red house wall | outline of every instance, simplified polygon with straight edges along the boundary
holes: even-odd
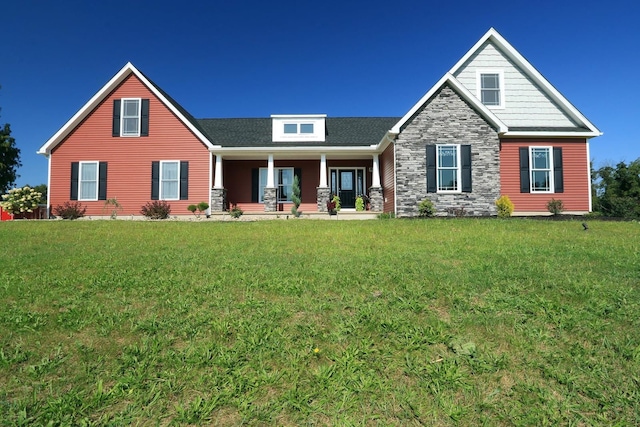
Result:
[[[140,215],[140,208],[151,199],[151,161],[172,160],[189,161],[189,171],[188,200],[170,201],[172,215],[191,215],[186,209],[188,205],[210,200],[209,178],[209,153],[205,145],[134,75],[130,75],[127,79],[105,98],[97,108],[52,151],[50,193],[51,206],[55,207],[70,200],[71,163],[81,161],[97,161],[108,162],[107,179],[107,198],[116,198],[123,208],[117,215]],[[149,99],[149,137],[112,137],[113,100],[127,97]],[[86,215],[109,215],[112,209],[105,209],[105,200],[79,202],[87,208]]]
[[[587,143],[584,138],[568,139],[548,138],[526,139],[504,139],[501,142],[500,159],[501,195],[508,195],[515,207],[515,212],[548,212],[547,204],[552,198],[563,201],[565,211],[574,211],[585,212],[589,211],[589,183],[590,179],[589,166],[589,160],[587,156]],[[520,193],[519,147],[549,146],[562,147],[564,193]]]

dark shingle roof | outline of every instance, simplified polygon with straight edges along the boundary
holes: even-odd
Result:
[[[287,142],[272,142],[272,118],[266,118],[197,119],[200,126],[213,144],[225,147],[254,147],[277,146],[366,146],[379,143],[384,136],[400,119],[399,117],[349,117],[345,118],[326,118],[326,142],[295,141]]]

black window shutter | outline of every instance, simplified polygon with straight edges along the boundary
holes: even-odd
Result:
[[[461,145],[461,158],[462,192],[472,192],[472,179],[471,156],[471,145]]]
[[[160,161],[152,161],[151,182],[151,200],[159,200],[159,177]]]
[[[254,167],[251,171],[251,200],[253,203],[257,203],[259,199],[258,195],[259,187],[259,169]]]
[[[298,182],[300,190],[300,197],[302,200],[302,172],[301,168],[294,168],[294,176],[297,176],[298,178]]]
[[[140,136],[149,136],[149,99],[141,99],[141,121]]]
[[[189,161],[181,161],[180,164],[180,200],[188,200],[188,185],[189,179],[188,175],[189,167]]]
[[[107,200],[107,162],[99,162],[99,179],[98,196],[98,200]]]
[[[554,172],[554,192],[559,193],[564,193],[563,178],[563,170],[562,151],[562,147],[554,147],[553,150]]]
[[[436,145],[427,145],[426,150],[427,181],[427,193],[437,193],[436,168]]]
[[[112,137],[119,137],[120,135],[120,124],[121,104],[121,100],[119,99],[115,99],[117,100],[114,100],[113,113]]]
[[[521,193],[530,193],[530,184],[529,161],[529,151],[528,147],[520,147],[519,150],[520,174],[520,179]]]
[[[78,189],[79,167],[79,162],[71,162],[71,175],[70,196],[70,200],[78,200]]]

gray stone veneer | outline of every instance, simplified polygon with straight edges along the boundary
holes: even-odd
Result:
[[[277,209],[276,188],[264,188],[264,194],[263,198],[264,204],[264,212],[275,212]]]
[[[376,212],[382,212],[384,204],[383,193],[383,189],[380,187],[370,187],[369,192],[370,210]]]
[[[327,202],[329,201],[330,193],[330,188],[328,187],[317,187],[317,203],[318,211],[321,212],[327,212]]]
[[[464,208],[465,215],[496,215],[495,201],[500,195],[499,156],[499,137],[495,129],[487,122],[449,86],[445,85],[441,90],[436,93],[408,123],[395,140],[396,160],[396,197],[398,217],[410,217],[418,215],[418,203],[426,198],[432,199],[438,215],[445,215],[453,210]],[[472,189],[471,193],[449,194],[427,193],[426,156],[426,146],[436,144],[471,144]]]
[[[210,208],[211,212],[222,212],[227,208],[226,203],[226,199],[227,189],[212,188],[211,191],[211,195]]]

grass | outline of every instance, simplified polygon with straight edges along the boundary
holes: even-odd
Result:
[[[218,222],[16,221],[0,225],[0,425],[444,425],[640,425],[640,223],[591,221],[587,232],[575,221],[436,219],[417,221],[319,221],[301,220],[225,223]]]

